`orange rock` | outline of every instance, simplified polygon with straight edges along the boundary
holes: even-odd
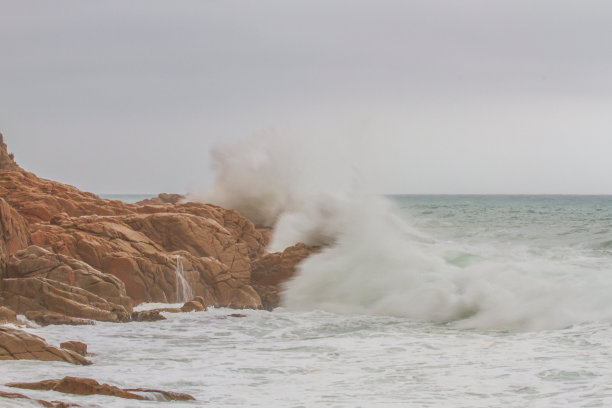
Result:
[[[181,308],[181,311],[185,312],[198,311],[204,311],[207,309],[199,302],[194,300],[186,302]]]
[[[0,391],[0,397],[10,399],[23,399],[30,400],[36,402],[44,407],[51,408],[63,408],[76,407],[80,407],[80,405],[72,403],[68,403],[60,401],[48,401],[37,399],[33,399],[29,397],[22,394],[16,393],[11,393]]]
[[[128,312],[132,310],[132,300],[127,296],[124,283],[115,276],[98,271],[86,263],[61,254],[55,254],[37,246],[31,246],[26,249],[16,252],[10,259],[7,267],[6,278],[41,277],[65,283],[81,288],[102,298],[109,302],[125,307]]]
[[[21,323],[17,320],[16,313],[12,310],[6,307],[2,306],[0,306],[0,324],[12,323],[13,324],[19,324]]]
[[[77,341],[68,341],[60,344],[60,347],[63,349],[72,351],[77,353],[83,356],[87,356],[87,344]]]
[[[91,362],[75,352],[67,350],[61,350],[46,343],[44,339],[20,330],[0,326],[0,360],[16,360],[23,359],[49,361],[62,361],[74,364],[87,365],[91,364]]]
[[[129,399],[142,400],[152,399],[136,393],[158,393],[163,395],[168,401],[173,400],[195,400],[192,396],[186,394],[150,389],[139,388],[129,389],[123,389],[107,384],[101,384],[95,380],[87,378],[71,377],[64,377],[63,379],[45,380],[39,382],[27,383],[10,383],[6,386],[17,388],[39,390],[49,390],[80,395],[107,395]]]
[[[95,321],[76,318],[67,316],[59,313],[46,311],[39,311],[29,310],[24,313],[27,319],[36,323],[41,326],[56,325],[94,325]]]
[[[18,278],[4,279],[0,281],[0,295],[4,300],[5,304],[18,313],[24,314],[30,311],[50,311],[73,317],[103,321],[118,322],[130,320],[129,313],[121,306],[110,303],[104,299],[83,289],[52,280],[38,277],[32,278]]]

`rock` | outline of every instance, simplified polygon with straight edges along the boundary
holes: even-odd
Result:
[[[2,278],[6,269],[6,264],[10,255],[15,252],[28,246],[31,240],[30,237],[29,227],[24,218],[0,196],[0,278]]]
[[[192,299],[192,300],[198,302],[203,306],[206,311],[208,304],[208,303],[205,298],[201,296],[197,296]]]
[[[22,359],[48,361],[62,361],[73,364],[87,365],[91,364],[91,362],[75,352],[67,350],[61,350],[46,343],[42,338],[20,330],[0,326],[0,360],[17,360]]]
[[[31,278],[16,278],[4,279],[0,281],[0,295],[4,300],[5,304],[18,313],[23,314],[30,311],[47,311],[59,313],[72,317],[104,321],[115,322],[130,321],[130,316],[124,308],[108,302],[104,299],[83,289],[65,284],[54,280],[37,277]]]
[[[153,312],[158,312],[175,313],[179,313],[184,312],[179,308],[157,308],[159,309],[154,309],[150,311]]]
[[[195,400],[195,398],[189,394],[166,391],[156,389],[138,388],[131,389],[125,389],[125,391],[133,392],[146,393],[152,393],[156,394],[161,395],[164,401],[180,401]]]
[[[184,268],[184,276],[195,295],[206,299],[206,303],[227,306],[259,308],[261,304],[259,296],[250,285],[251,262],[248,247],[213,220],[185,213],[157,213],[134,216],[106,217],[82,217],[63,220],[58,225],[40,224],[33,226],[32,240],[34,244],[85,262],[103,273],[112,274],[124,282],[127,294],[137,303],[148,302],[176,302],[178,281],[176,274],[178,254]]]
[[[11,393],[0,391],[0,397],[10,399],[23,399],[30,400],[36,402],[44,407],[53,408],[63,408],[76,407],[80,407],[80,405],[72,403],[68,403],[60,401],[48,401],[37,399],[33,399],[29,397],[22,394],[16,393]]]
[[[37,246],[29,246],[28,248],[14,253],[10,259],[7,267],[6,278],[42,277],[81,288],[102,298],[111,303],[123,306],[128,312],[132,310],[132,300],[127,296],[124,283],[115,276],[100,272],[84,262],[65,255],[56,254]]]
[[[8,171],[17,170],[21,170],[21,169],[14,160],[14,156],[8,153],[7,146],[4,141],[3,135],[0,132],[0,170],[10,170]]]
[[[141,205],[157,205],[172,204],[176,204],[186,198],[184,195],[176,194],[161,193],[156,197],[149,199],[142,200],[134,204]]]
[[[252,276],[253,286],[259,294],[262,300],[263,309],[271,310],[279,305],[281,289],[282,284],[292,278],[295,273],[297,265],[303,260],[313,253],[319,251],[320,247],[307,246],[301,242],[295,245],[287,248],[282,253],[272,253],[264,255],[253,263]]]
[[[194,300],[186,302],[181,308],[181,311],[185,312],[198,311],[204,311],[207,309],[199,302]]]
[[[238,212],[210,204],[181,202],[183,196],[164,194],[139,204],[128,204],[114,200],[106,200],[68,185],[40,178],[16,166],[2,141],[0,145],[0,296],[0,304],[9,306],[18,313],[29,311],[52,311],[71,317],[110,321],[129,321],[133,305],[145,302],[177,302],[183,299],[181,285],[176,273],[178,258],[183,266],[183,276],[203,307],[210,305],[237,308],[273,308],[279,301],[280,285],[292,276],[296,264],[312,251],[307,246],[289,248],[281,254],[265,254],[265,248],[270,239],[271,229],[254,224]]]
[[[161,315],[159,310],[146,310],[148,311],[133,312],[131,316],[133,321],[140,322],[150,322],[162,320],[167,319]]]
[[[87,344],[77,341],[68,341],[60,344],[60,347],[63,349],[72,351],[77,353],[83,356],[87,356]]]
[[[245,314],[241,314],[236,313],[228,315],[229,317],[240,318],[246,317],[246,315]]]
[[[16,313],[12,310],[6,307],[2,306],[0,306],[0,324],[4,324],[8,323],[15,324],[19,324],[22,323],[18,321]]]
[[[169,400],[195,400],[191,395],[164,391],[139,388],[129,389],[123,389],[107,384],[100,384],[95,380],[87,378],[71,377],[64,377],[63,379],[45,380],[39,382],[27,383],[11,383],[6,385],[10,387],[38,390],[50,390],[67,393],[81,395],[107,395],[129,399],[142,400],[151,399],[144,396],[140,395],[135,392],[143,392],[147,393],[151,392],[160,393]]]
[[[71,317],[58,313],[46,311],[39,311],[29,310],[24,313],[27,319],[36,323],[41,326],[56,325],[93,325],[96,323],[91,320],[82,319]]]

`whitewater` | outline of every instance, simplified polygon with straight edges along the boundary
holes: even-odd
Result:
[[[234,310],[213,308],[208,311],[166,315],[168,321],[116,324],[100,322],[89,327],[55,326],[27,329],[56,345],[68,339],[87,342],[95,365],[82,368],[56,362],[14,361],[7,372],[2,373],[3,383],[58,378],[67,375],[88,377],[123,387],[148,387],[191,393],[198,401],[175,403],[171,406],[386,407],[515,407],[612,406],[612,327],[611,323],[612,196],[398,196],[382,199],[390,212],[364,226],[349,224],[358,231],[399,227],[392,236],[357,238],[346,225],[323,252],[304,263],[297,278],[288,284],[283,307],[271,311],[243,310],[244,317],[230,317]],[[60,394],[52,398],[97,407],[143,407],[170,403],[124,400],[106,396],[82,397]],[[30,392],[32,396],[50,400],[49,392]],[[402,268],[409,268],[406,278],[401,279]],[[31,406],[16,400],[12,406]],[[413,250],[401,252],[408,242]],[[160,305],[140,305],[140,310]]]

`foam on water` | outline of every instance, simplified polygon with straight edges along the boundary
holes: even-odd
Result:
[[[609,267],[594,267],[583,259],[581,252],[572,250],[562,254],[554,250],[539,254],[530,251],[531,240],[505,240],[503,227],[498,226],[489,243],[459,236],[460,241],[443,241],[418,225],[409,214],[401,212],[387,199],[362,193],[354,182],[329,182],[341,175],[350,179],[351,172],[341,168],[342,160],[323,161],[310,149],[299,148],[281,138],[268,136],[247,144],[233,145],[216,153],[216,167],[221,177],[209,194],[207,199],[239,209],[259,221],[275,226],[270,250],[277,251],[297,242],[326,245],[324,250],[310,257],[299,266],[297,276],[287,284],[283,299],[284,306],[291,310],[325,310],[334,312],[401,316],[420,321],[453,322],[460,328],[530,329],[558,328],[586,321],[609,321],[612,317],[612,307],[608,299],[612,289]],[[558,223],[566,221],[555,218],[554,210],[535,206],[524,213],[492,214],[503,222],[510,224],[548,215],[547,210]],[[440,226],[453,226],[453,209],[449,208],[450,214]],[[457,254],[465,253],[463,259],[452,261]],[[459,205],[461,211],[471,211]],[[315,157],[318,165],[312,166]]]
[[[281,407],[388,407],[487,407],[509,406],[566,407],[609,406],[612,402],[609,383],[611,365],[612,327],[602,323],[584,324],[553,331],[521,332],[461,330],[449,326],[415,322],[407,318],[352,314],[345,315],[322,312],[293,312],[280,309],[273,312],[246,310],[244,318],[227,317],[233,310],[212,308],[207,312],[175,314],[167,313],[165,321],[116,324],[99,322],[94,326],[51,326],[28,330],[56,345],[69,339],[87,342],[94,365],[76,366],[58,362],[6,361],[1,383],[58,378],[68,375],[88,377],[125,388],[138,387],[184,392],[194,396],[197,400],[165,404],[184,407],[218,406]],[[127,400],[106,396],[80,396],[43,391],[17,390],[35,398],[69,401],[88,407],[131,408],[157,406],[156,402]],[[16,400],[11,406],[33,406]],[[16,390],[0,385],[0,390],[12,392]]]

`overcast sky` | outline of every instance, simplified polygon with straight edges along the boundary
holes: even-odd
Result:
[[[341,135],[360,145],[359,168],[371,190],[392,193],[612,193],[612,3],[608,1],[521,0],[299,1],[282,0],[114,1],[0,1],[0,129],[21,166],[40,175],[98,193],[132,193],[181,192],[211,184],[215,174],[210,169],[209,149],[220,142],[244,139],[273,126],[293,138],[316,134],[331,138]]]

